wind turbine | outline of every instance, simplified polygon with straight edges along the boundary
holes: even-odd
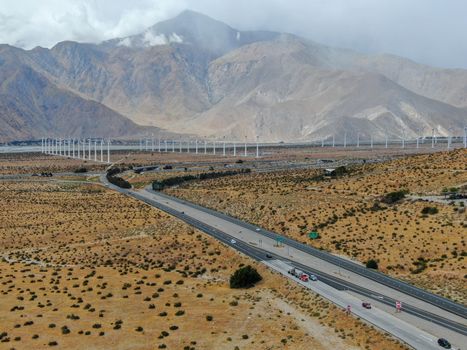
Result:
[[[107,141],[107,163],[110,164],[110,142],[111,142],[109,138]]]
[[[244,156],[247,157],[247,136],[245,136],[245,140],[244,151]]]

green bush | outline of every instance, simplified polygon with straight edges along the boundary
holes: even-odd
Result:
[[[248,265],[249,266],[242,267],[236,271],[234,273],[230,278],[230,288],[249,288],[254,286],[254,284],[262,280],[261,276],[256,269]]]
[[[107,174],[107,180],[114,185],[125,189],[131,189],[131,184],[127,181],[117,176]]]
[[[75,168],[74,173],[86,173],[88,172],[87,168],[83,167],[81,167],[76,169]]]
[[[425,215],[428,214],[436,214],[438,213],[438,209],[435,207],[431,207],[427,206],[422,209],[421,213]]]
[[[197,174],[199,175],[188,175],[178,176],[152,182],[152,186],[153,190],[160,191],[167,187],[178,185],[188,181],[212,179],[217,178],[241,174],[250,173],[252,169],[240,169],[242,170],[234,171],[212,172]]]
[[[371,259],[366,262],[366,267],[368,268],[377,270],[378,269],[378,265],[376,260],[372,259]]]
[[[381,201],[387,204],[392,204],[399,201],[403,199],[408,192],[405,190],[401,190],[399,191],[391,192],[384,195]]]

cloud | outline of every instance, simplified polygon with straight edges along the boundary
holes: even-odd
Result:
[[[467,45],[465,44],[467,1],[459,0],[444,1],[440,0],[242,0],[140,0],[136,1],[120,0],[0,0],[0,42],[26,48],[39,46],[50,47],[63,40],[94,42],[141,33],[157,22],[172,17],[187,8],[204,13],[239,29],[265,29],[295,33],[328,45],[350,48],[365,52],[387,52],[407,57],[419,62],[438,66],[467,68]],[[174,41],[178,38],[165,38]]]

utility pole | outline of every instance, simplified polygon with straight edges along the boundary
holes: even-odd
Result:
[[[358,131],[357,136],[357,145],[356,145],[358,149],[360,146],[360,134]]]
[[[332,146],[334,149],[335,145],[335,136],[333,133],[332,142]]]
[[[213,144],[213,155],[216,155],[216,142],[214,139]]]
[[[236,143],[234,140],[233,145],[233,156],[236,157]]]
[[[344,148],[348,147],[347,146],[347,132],[345,132],[344,135]]]
[[[205,138],[204,143],[204,153],[206,156],[207,152],[207,141]]]

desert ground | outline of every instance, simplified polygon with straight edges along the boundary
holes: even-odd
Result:
[[[467,300],[467,268],[465,264],[467,219],[465,208],[458,203],[434,203],[425,201],[413,196],[440,194],[443,188],[460,187],[467,185],[467,152],[464,148],[452,151],[429,154],[399,156],[389,161],[348,166],[349,173],[334,179],[320,178],[321,169],[311,169],[258,173],[188,183],[166,190],[168,194],[174,195],[229,214],[273,231],[281,233],[312,245],[350,258],[363,263],[371,259],[377,260],[380,270],[465,304]],[[393,204],[382,203],[381,198],[387,193],[406,189],[410,195],[403,200]],[[307,234],[313,230],[319,231],[320,239],[310,240]],[[423,214],[424,207],[434,207],[439,211],[434,214]]]
[[[52,348],[123,349],[329,349],[402,349],[403,345],[342,311],[321,298],[164,213],[127,197],[102,187],[91,178],[62,176],[50,180],[28,176],[18,180],[0,179],[0,293],[0,349],[47,349]],[[50,171],[64,173],[82,165],[82,161],[54,158],[44,165],[42,156],[24,156],[14,165],[2,158],[2,173]],[[229,288],[228,279],[234,270],[243,265],[253,265],[264,278],[255,288],[234,290]]]

